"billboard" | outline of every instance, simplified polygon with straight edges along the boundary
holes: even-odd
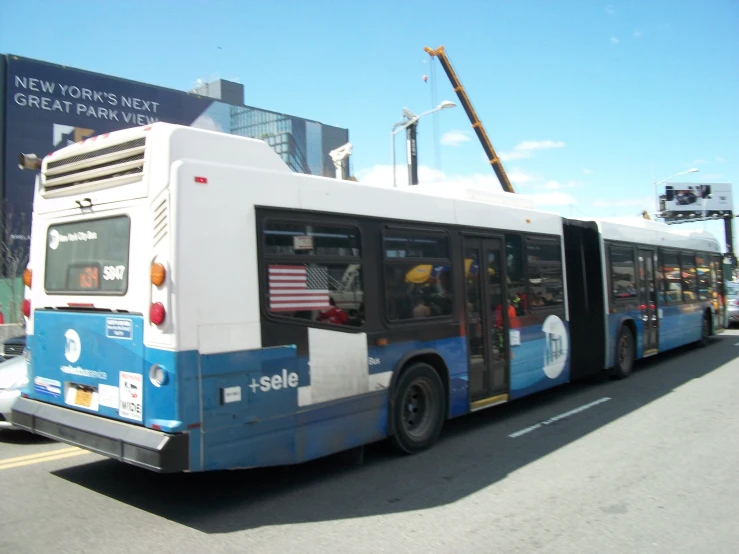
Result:
[[[720,215],[725,215],[733,211],[733,204],[731,184],[727,183],[675,183],[666,187],[664,199],[664,211],[670,214],[675,214],[681,217],[698,217]]]
[[[10,55],[2,56],[0,90],[1,107],[0,118],[2,161],[2,192],[5,205],[3,216],[4,226],[14,228],[13,236],[20,240],[28,240],[35,172],[19,170],[17,160],[20,153],[34,153],[41,157],[55,150],[88,137],[129,127],[145,125],[160,121],[259,138],[267,141],[294,171],[333,176],[334,171],[329,152],[348,141],[348,130],[326,126],[300,118],[244,106],[236,106],[211,98],[35,60]],[[259,124],[242,125],[245,119]]]

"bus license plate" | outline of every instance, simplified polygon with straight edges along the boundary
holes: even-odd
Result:
[[[91,406],[93,393],[91,390],[77,389],[75,396],[75,404],[79,406],[88,408]]]

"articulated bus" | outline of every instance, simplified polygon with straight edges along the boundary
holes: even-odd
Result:
[[[417,187],[410,190],[384,189],[347,181],[293,173],[264,141],[160,123],[94,137],[44,157],[35,192],[30,262],[25,275],[29,385],[11,414],[15,426],[157,472],[187,472],[295,464],[388,438],[402,453],[417,453],[435,443],[446,420],[604,371],[622,379],[630,374],[634,360],[689,343],[703,344],[722,327],[723,294],[719,242],[704,233],[679,233],[662,224],[641,220],[626,222],[569,219],[533,209],[525,198],[506,193],[445,199]]]

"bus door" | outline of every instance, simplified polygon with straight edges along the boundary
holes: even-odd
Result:
[[[655,267],[654,250],[648,249],[639,249],[638,253],[639,265],[639,273],[641,281],[639,288],[639,301],[642,321],[643,323],[643,356],[649,356],[658,353],[658,342],[659,314],[657,302],[655,275]]]
[[[508,311],[509,305],[506,299],[506,284],[503,273],[505,267],[502,261],[504,253],[501,239],[467,237],[464,242],[465,274],[466,325],[469,354],[469,393],[472,410],[486,407],[506,400],[509,386],[509,367],[508,362],[509,340],[508,331],[510,323]]]

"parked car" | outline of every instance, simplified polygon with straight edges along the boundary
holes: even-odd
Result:
[[[730,282],[726,284],[726,306],[729,325],[733,323],[739,323],[739,283]]]
[[[3,342],[1,355],[2,359],[7,360],[13,357],[19,356],[23,353],[26,343],[26,335],[19,336],[13,337],[7,339]]]
[[[0,429],[7,428],[12,428],[11,417],[11,410],[16,400],[20,397],[21,391],[28,383],[28,368],[27,361],[25,356],[15,356],[8,360],[0,362]]]

